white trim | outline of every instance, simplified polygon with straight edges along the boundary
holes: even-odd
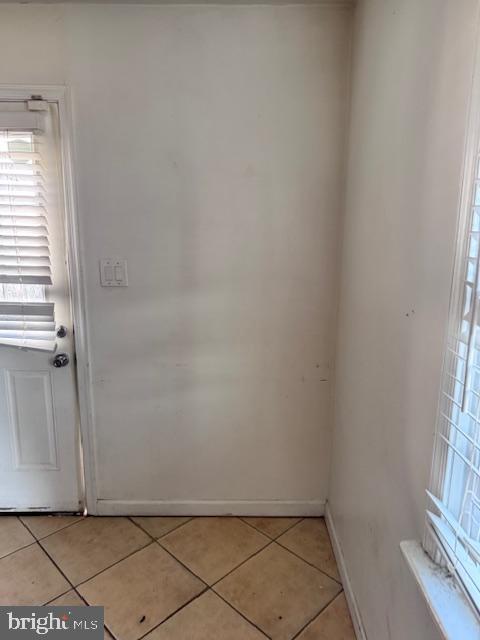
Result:
[[[53,502],[48,507],[42,506],[32,506],[20,505],[17,507],[0,508],[0,518],[5,515],[13,514],[18,515],[24,513],[45,513],[48,515],[52,515],[52,513],[59,514],[81,514],[81,511],[72,510],[72,503],[70,500],[68,503],[62,502]]]
[[[319,517],[325,514],[325,501],[259,501],[237,500],[226,501],[220,500],[201,500],[183,501],[179,500],[165,501],[139,501],[117,500],[105,500],[99,499],[97,505],[97,515],[162,516],[259,516],[272,517],[279,516],[302,517]]]
[[[328,501],[325,507],[325,519],[341,580],[352,620],[357,640],[368,640],[361,617],[358,605],[347,570],[345,560]]]
[[[69,263],[73,318],[75,330],[76,362],[78,396],[80,420],[81,451],[86,508],[90,514],[95,514],[97,501],[96,486],[94,434],[93,390],[90,369],[90,354],[87,317],[86,286],[83,271],[83,248],[81,242],[80,224],[76,206],[77,198],[73,167],[74,148],[72,120],[72,109],[70,91],[65,87],[63,100],[59,101],[61,135],[64,175],[65,205],[67,218]]]
[[[75,334],[74,338],[76,359],[77,387],[79,411],[79,436],[81,441],[79,465],[82,476],[81,481],[85,495],[84,505],[92,515],[96,513],[96,492],[95,465],[93,441],[93,416],[92,383],[90,373],[90,352],[87,326],[86,293],[82,264],[83,251],[81,245],[76,202],[76,188],[73,167],[73,133],[70,94],[67,86],[53,85],[0,85],[0,100],[27,100],[33,95],[40,95],[47,101],[57,102],[59,110],[60,132],[65,208],[65,219],[67,235],[67,249],[71,302]]]
[[[434,620],[443,637],[447,640],[480,640],[480,623],[473,611],[466,597],[458,586],[455,579],[442,569],[429,558],[417,540],[400,542],[401,550],[426,602]]]

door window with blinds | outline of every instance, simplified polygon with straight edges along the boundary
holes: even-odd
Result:
[[[52,239],[57,234],[55,210],[60,188],[56,128],[56,105],[39,100],[21,102],[0,102],[0,347],[5,346],[44,351],[54,351],[56,347],[55,320],[55,309],[51,294],[55,287],[55,278],[52,263],[56,246]]]
[[[477,144],[477,153],[466,169],[463,204],[460,225],[442,384],[436,432],[432,479],[428,497],[426,549],[455,576],[475,607],[480,613],[480,304],[480,274],[479,267],[480,245],[480,157]]]

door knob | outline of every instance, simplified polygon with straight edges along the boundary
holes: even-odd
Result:
[[[69,361],[69,356],[65,353],[58,353],[53,359],[52,363],[54,367],[59,368],[68,365]]]
[[[57,330],[56,333],[57,337],[62,338],[66,337],[67,333],[67,330],[65,326],[64,325],[60,325]]]

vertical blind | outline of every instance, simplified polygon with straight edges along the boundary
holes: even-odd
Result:
[[[477,155],[468,208],[468,215],[457,263],[452,296],[450,324],[445,355],[442,387],[437,425],[432,483],[431,490],[427,492],[429,500],[427,520],[430,531],[446,565],[456,577],[476,607],[480,612],[480,303],[479,245],[480,241],[480,158]]]
[[[46,171],[42,156],[42,132],[38,129],[24,129],[20,130],[0,128],[0,344],[49,351],[55,350],[54,304],[45,302],[45,288],[52,283],[48,226],[49,215]],[[5,112],[0,119],[0,126],[6,121],[13,115]],[[38,112],[33,115],[38,121]]]

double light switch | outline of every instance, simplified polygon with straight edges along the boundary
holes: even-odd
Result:
[[[100,261],[100,269],[101,285],[107,287],[128,286],[127,273],[127,267],[126,260],[116,259],[104,259]]]

